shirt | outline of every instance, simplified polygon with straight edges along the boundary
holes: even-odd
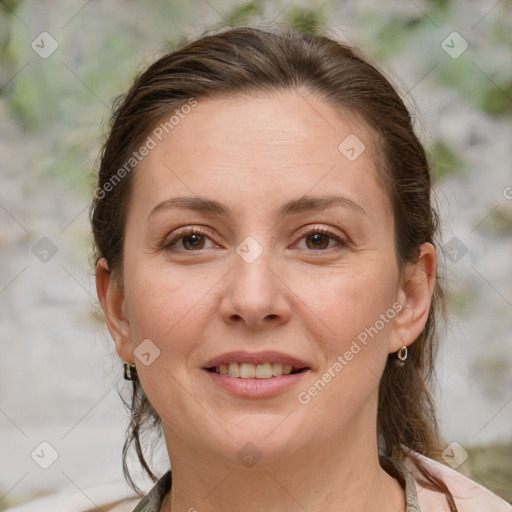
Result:
[[[412,451],[413,456],[420,462],[422,466],[445,483],[453,496],[459,512],[512,512],[512,506],[489,490],[453,469],[443,464]],[[444,493],[433,489],[425,481],[421,473],[411,461],[406,458],[403,462],[390,458],[381,459],[382,466],[389,474],[397,479],[405,490],[406,504],[406,512],[451,512]],[[120,507],[112,509],[112,512],[159,512],[164,498],[171,488],[172,482],[172,475],[170,471],[161,477],[151,490],[133,508],[133,501],[129,508]]]
[[[106,512],[159,512],[164,497],[171,488],[172,479],[170,470],[154,486],[144,497],[127,495],[126,483],[121,481],[87,488],[79,491],[74,488],[41,497],[8,510],[14,512],[83,512],[95,510]],[[451,468],[412,451],[413,456],[432,474],[445,483],[453,496],[459,512],[512,512],[512,506],[487,489]],[[426,484],[421,473],[407,457],[403,463],[393,459],[381,459],[380,463],[385,470],[399,481],[405,491],[407,507],[405,512],[451,512],[443,493],[433,489]]]

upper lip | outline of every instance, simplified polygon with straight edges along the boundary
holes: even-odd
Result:
[[[281,352],[273,351],[250,352],[244,351],[232,351],[217,356],[207,361],[204,367],[205,369],[217,367],[223,364],[227,365],[230,363],[248,363],[256,365],[266,363],[278,363],[291,365],[295,369],[309,368],[308,363],[293,356]]]

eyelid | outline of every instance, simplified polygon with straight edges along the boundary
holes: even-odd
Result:
[[[326,235],[337,242],[340,246],[345,247],[349,242],[341,235],[333,229],[329,228],[319,225],[314,225],[312,226],[308,226],[301,230],[299,234],[295,243],[299,241],[305,236],[309,234],[320,233]],[[322,250],[316,251],[312,250],[312,252],[327,252],[330,250]]]
[[[349,243],[343,237],[333,230],[320,225],[314,225],[312,226],[308,226],[302,229],[296,238],[294,245],[298,243],[301,239],[310,234],[320,233],[325,235],[334,240],[342,247],[346,246]],[[164,241],[163,249],[168,249],[168,250],[184,237],[194,234],[199,234],[208,238],[213,242],[211,233],[203,228],[189,226],[187,227],[179,228],[173,235],[170,240]],[[325,250],[311,251],[320,253],[327,252],[335,248]],[[201,249],[197,251],[191,251],[181,250],[184,252],[199,252],[205,249]]]
[[[167,249],[175,244],[180,241],[180,239],[186,236],[194,234],[199,234],[211,239],[213,235],[208,231],[203,228],[195,227],[191,227],[189,226],[187,227],[180,228],[173,233],[172,237],[168,240],[164,238],[163,248]],[[197,251],[185,251],[188,252],[199,252]]]

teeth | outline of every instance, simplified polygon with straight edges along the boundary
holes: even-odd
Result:
[[[252,364],[244,363],[243,363],[239,365],[240,371],[240,377],[243,378],[255,378],[256,376],[256,366]],[[231,363],[230,366],[233,365],[239,366],[238,365],[237,363]]]
[[[215,368],[215,372],[224,375],[228,375],[232,377],[246,379],[250,378],[265,379],[289,374],[293,371],[293,366],[288,364],[274,363],[267,363],[269,362],[256,365],[249,363],[229,363],[229,365],[223,364]]]
[[[240,377],[240,368],[238,364],[234,363],[230,363],[228,369],[228,375],[232,377]]]
[[[283,365],[280,363],[272,363],[272,375],[275,376],[281,376],[283,373]]]
[[[256,369],[256,373],[255,377],[259,379],[267,379],[272,377],[272,365],[269,363],[265,363],[263,364],[257,365]]]

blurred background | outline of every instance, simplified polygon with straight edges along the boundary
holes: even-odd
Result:
[[[415,115],[417,132],[430,151],[436,183],[436,196],[443,223],[442,264],[449,295],[449,320],[439,358],[435,392],[448,463],[512,502],[512,0],[397,0],[381,2],[328,0],[290,1],[181,0],[136,2],[132,0],[8,0],[0,2],[0,504],[0,510],[64,488],[82,489],[122,480],[121,450],[128,418],[118,394],[126,391],[120,364],[98,308],[92,269],[88,212],[98,155],[114,98],[125,91],[137,72],[182,38],[201,34],[206,28],[253,24],[270,26],[289,25],[309,33],[322,33],[356,44],[396,85]]]

